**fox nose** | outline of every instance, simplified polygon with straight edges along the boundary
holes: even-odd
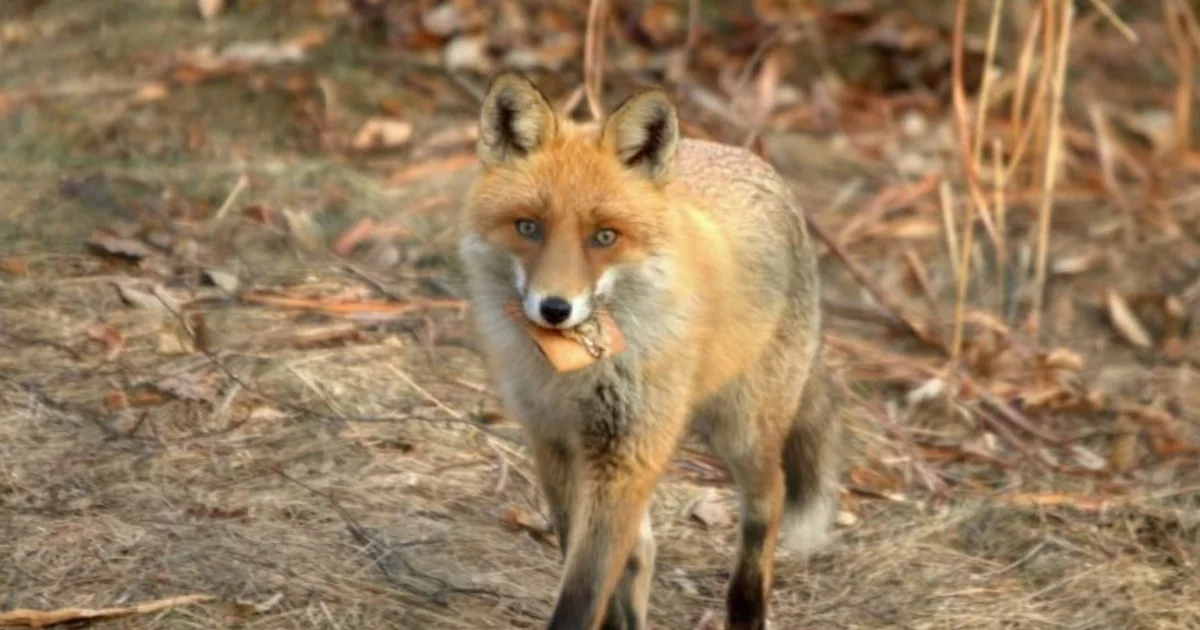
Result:
[[[547,297],[540,302],[539,310],[541,315],[550,325],[557,325],[567,320],[571,316],[572,307],[570,302],[560,297]]]

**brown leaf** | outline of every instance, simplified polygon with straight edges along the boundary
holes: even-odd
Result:
[[[1131,418],[1126,414],[1122,414],[1117,421],[1117,427],[1118,434],[1113,441],[1112,448],[1108,459],[1109,463],[1116,472],[1124,474],[1131,470],[1136,460],[1137,447],[1141,431],[1141,427]]]
[[[504,510],[500,518],[501,523],[512,531],[526,531],[541,540],[546,541],[553,534],[553,530],[547,520],[541,516],[531,512],[522,506],[514,504]]]
[[[140,104],[153,102],[162,100],[169,96],[169,89],[166,83],[159,81],[155,81],[147,84],[138,89],[132,96],[132,102]]]
[[[207,595],[186,595],[167,598],[130,606],[99,609],[67,608],[50,611],[42,611],[27,609],[16,609],[0,614],[0,626],[15,626],[39,628],[71,622],[89,620],[118,618],[136,614],[146,614],[165,610],[176,606],[215,601],[215,597]]]
[[[1149,333],[1134,313],[1124,298],[1116,290],[1109,289],[1106,293],[1106,303],[1109,316],[1114,327],[1126,341],[1135,346],[1142,348],[1148,348],[1152,346],[1152,341]]]
[[[105,356],[106,360],[110,360],[116,356],[120,352],[123,347],[125,340],[121,332],[109,324],[97,323],[87,328],[86,335],[91,339],[102,343],[105,347]]]
[[[686,512],[689,517],[695,519],[709,529],[729,527],[731,518],[726,507],[715,490],[707,487],[702,495],[688,506]]]
[[[109,253],[136,259],[156,255],[157,251],[149,245],[142,241],[134,238],[119,237],[104,231],[97,230],[93,232],[88,240],[88,244],[103,250]]]
[[[25,258],[17,257],[0,259],[0,269],[14,276],[23,276],[28,274],[28,265]]]
[[[128,397],[124,391],[119,389],[110,391],[105,397],[104,403],[106,408],[111,411],[118,411],[128,408],[130,405]]]
[[[377,117],[372,117],[361,127],[352,142],[352,147],[357,150],[362,151],[385,148],[394,148],[406,144],[411,138],[413,131],[413,125],[409,122],[393,118]]]

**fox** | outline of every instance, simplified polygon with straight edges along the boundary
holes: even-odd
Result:
[[[777,542],[806,555],[828,544],[838,503],[839,425],[835,419],[822,337],[819,269],[802,209],[780,173],[751,151],[713,141],[681,137],[677,106],[664,87],[638,88],[601,120],[576,121],[556,111],[540,88],[524,73],[508,69],[491,78],[480,106],[476,150],[480,165],[461,206],[457,248],[478,345],[505,412],[522,427],[560,549],[562,572],[547,626],[550,630],[645,630],[657,551],[650,515],[654,490],[684,437],[697,434],[725,464],[738,493],[740,516],[736,560],[724,594],[725,621],[730,630],[766,629]],[[607,312],[625,339],[624,349],[577,370],[557,371],[538,350],[524,324],[561,333],[602,312]]]

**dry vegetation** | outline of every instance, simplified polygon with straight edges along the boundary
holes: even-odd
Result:
[[[588,117],[590,91],[606,109],[637,84],[662,81],[676,91],[687,133],[752,147],[792,178],[822,237],[830,345],[850,434],[838,543],[811,561],[782,558],[774,604],[774,628],[973,628],[1200,629],[1200,402],[1195,394],[1200,348],[1200,176],[1194,82],[1200,35],[1194,2],[1114,0],[908,3],[888,0],[735,3],[613,0],[588,30],[587,2],[453,0],[5,1],[0,11],[0,617],[20,624],[16,610],[123,607],[181,595],[198,598],[94,624],[100,628],[538,628],[548,612],[559,568],[518,429],[498,411],[465,325],[448,221],[474,171],[473,116],[488,74],[503,65],[527,68],[564,110]],[[723,469],[697,445],[687,445],[653,507],[661,550],[651,616],[654,628],[717,628],[736,526]]]

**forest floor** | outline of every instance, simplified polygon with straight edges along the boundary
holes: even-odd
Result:
[[[374,19],[337,0],[242,1],[204,21],[193,0],[96,2],[19,0],[0,10],[0,583],[0,619],[15,609],[105,608],[193,594],[198,601],[94,624],[99,628],[540,628],[551,607],[560,566],[520,431],[501,411],[471,338],[454,257],[452,219],[475,171],[472,134],[488,49],[443,31],[474,33],[493,21],[460,8],[432,18],[434,2],[382,2]],[[1200,162],[1186,145],[1171,164],[1156,157],[1172,135],[1159,114],[1178,115],[1172,66],[1158,60],[1172,45],[1153,15],[1128,19],[1143,45],[1128,44],[1109,23],[1080,8],[1072,41],[1071,85],[1063,113],[1063,174],[1055,192],[1041,326],[1026,327],[1035,273],[1041,181],[1025,179],[1007,188],[1002,228],[1014,264],[1002,268],[987,232],[976,223],[961,350],[953,351],[957,258],[967,197],[946,86],[838,90],[781,55],[763,55],[762,71],[721,73],[680,90],[686,133],[751,144],[790,178],[814,221],[837,246],[821,248],[831,365],[842,384],[847,453],[835,544],[810,559],[780,556],[772,607],[773,629],[1200,629],[1200,387],[1196,387]],[[718,629],[736,534],[736,509],[725,472],[700,446],[688,443],[656,493],[653,516],[660,551],[650,611],[653,628]],[[943,29],[913,27],[883,1],[825,16],[829,47],[852,25],[858,41],[911,38],[936,76],[948,76]],[[530,63],[551,65],[562,55],[570,71],[534,73],[557,104],[577,91],[584,8],[543,10],[535,20],[571,37],[540,36]],[[671,66],[630,37],[610,41],[604,100],[610,107],[634,85],[632,68]],[[687,27],[682,1],[642,18],[641,39],[675,37]],[[778,104],[757,128],[730,103],[729,92]],[[700,69],[730,63],[709,35],[691,51]],[[1126,135],[1105,131],[1088,105],[1103,101]],[[763,42],[723,41],[743,63]],[[946,379],[948,356],[956,353],[962,378]],[[986,6],[970,31],[986,35]],[[1003,66],[1019,63],[1010,45]]]

